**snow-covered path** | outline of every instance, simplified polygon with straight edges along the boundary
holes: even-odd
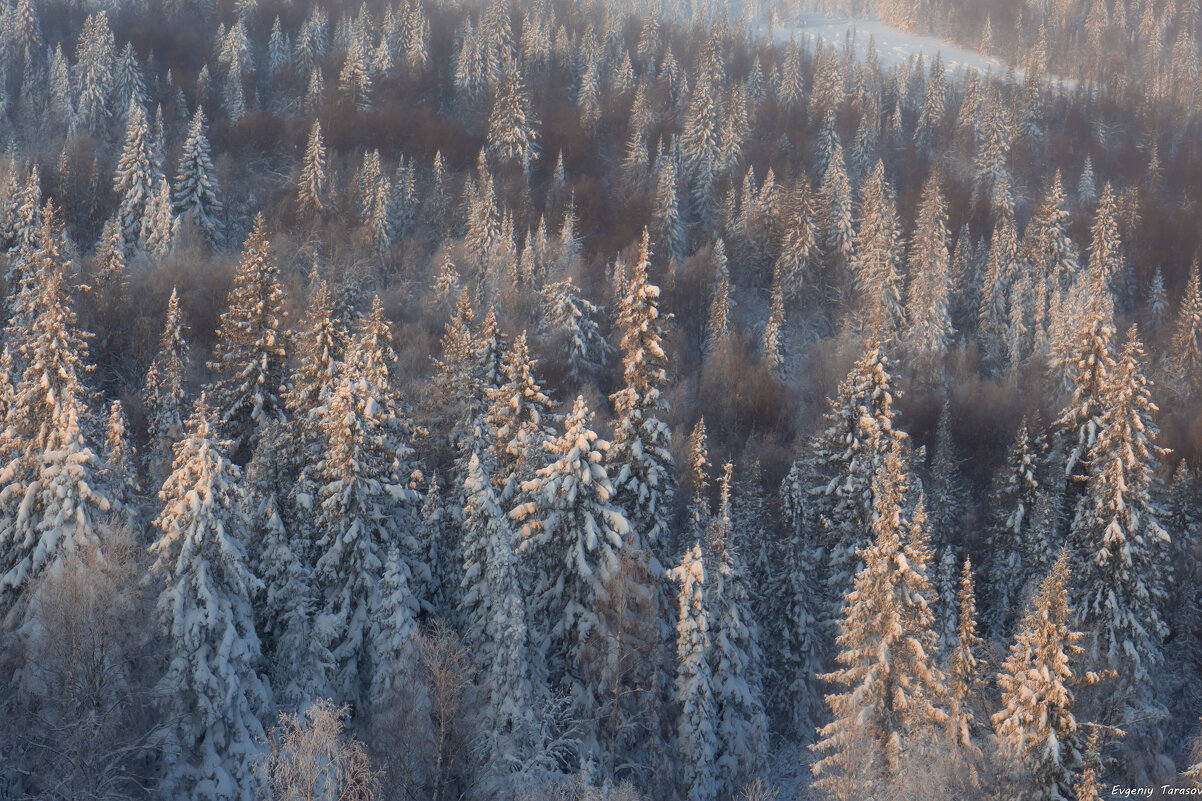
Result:
[[[937,37],[907,33],[874,20],[845,17],[831,17],[811,13],[803,14],[799,25],[772,29],[771,38],[777,44],[787,43],[791,38],[800,41],[814,39],[842,49],[849,31],[853,33],[857,56],[862,59],[867,55],[870,38],[874,41],[881,64],[886,68],[906,63],[912,54],[921,52],[927,60],[940,53],[946,70],[950,74],[969,68],[982,72],[990,71],[997,76],[1004,75],[1007,69],[1005,64],[997,59]],[[1071,88],[1075,81],[1064,79],[1065,88]],[[1017,79],[1022,80],[1022,70],[1016,70]]]

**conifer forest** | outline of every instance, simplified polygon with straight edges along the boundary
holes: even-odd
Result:
[[[25,0],[0,4],[0,801],[1074,801],[1202,795],[1202,14],[1194,0]]]

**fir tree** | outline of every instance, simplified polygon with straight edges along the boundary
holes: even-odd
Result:
[[[624,387],[611,397],[617,419],[608,460],[616,494],[615,501],[625,509],[632,531],[631,545],[638,550],[660,553],[668,546],[668,517],[674,491],[674,466],[671,451],[671,432],[661,418],[669,411],[664,394],[668,383],[663,338],[664,323],[659,310],[659,288],[650,282],[647,275],[650,257],[648,232],[644,229],[638,260],[629,274],[618,317],[618,325],[622,332]]]
[[[117,216],[123,249],[127,252],[131,251],[141,239],[155,187],[152,183],[152,158],[149,143],[149,134],[144,108],[131,99],[129,108],[128,121],[124,145],[117,165],[113,188],[120,199]]]
[[[875,495],[875,477],[891,451],[906,440],[906,435],[894,427],[894,389],[888,359],[879,346],[871,346],[839,386],[837,397],[829,402],[830,409],[823,419],[822,430],[813,440],[804,462],[798,466],[809,486],[799,489],[806,494],[793,503],[805,510],[815,528],[827,536],[827,600],[837,609],[858,568],[861,548],[865,545],[877,501]]]
[[[700,542],[687,549],[680,565],[671,571],[671,577],[680,585],[677,629],[677,654],[676,696],[680,706],[677,730],[680,752],[684,798],[688,801],[715,801],[718,797],[716,767],[717,736],[715,724],[714,680],[710,663],[711,638],[710,631],[710,612],[706,589],[707,577]]]
[[[520,487],[530,500],[510,512],[520,524],[521,551],[532,561],[535,580],[530,596],[532,618],[537,636],[543,640],[538,649],[547,655],[551,680],[570,679],[578,703],[587,709],[595,702],[597,688],[586,686],[581,671],[586,644],[597,623],[597,597],[618,563],[618,557],[632,533],[626,518],[614,504],[614,492],[603,461],[611,446],[588,427],[592,416],[579,396],[564,423],[564,432],[544,446],[555,461],[537,471],[536,476]]]
[[[264,733],[262,721],[271,704],[270,688],[258,673],[261,651],[252,613],[252,599],[261,584],[248,568],[244,548],[236,533],[242,525],[240,473],[221,452],[229,445],[215,438],[213,415],[202,394],[188,423],[188,434],[176,448],[173,471],[159,495],[165,507],[155,523],[161,534],[152,549],[156,557],[156,571],[166,582],[157,606],[169,640],[169,664],[161,685],[179,714],[175,735],[181,754],[165,778],[165,786],[181,797],[253,800],[257,781],[253,765]]]
[[[727,462],[720,485],[719,507],[706,538],[706,554],[711,566],[707,573],[711,589],[707,592],[710,616],[712,677],[716,727],[715,763],[720,797],[732,798],[752,772],[749,768],[761,762],[767,748],[767,720],[763,703],[762,664],[758,633],[751,607],[751,595],[743,549],[747,532],[737,530],[732,514],[731,503],[732,464]]]
[[[947,666],[947,678],[948,722],[952,740],[959,757],[965,764],[970,784],[976,786],[979,781],[975,763],[983,754],[976,742],[978,705],[984,690],[984,641],[978,636],[976,612],[975,583],[970,560],[966,557],[961,571],[958,599],[956,641]]]
[[[924,188],[908,262],[910,280],[906,301],[906,309],[909,326],[905,337],[908,350],[923,364],[939,357],[946,351],[953,334],[950,307],[952,293],[946,207],[937,175],[932,173]]]
[[[835,147],[818,193],[823,250],[834,264],[841,266],[850,263],[854,250],[853,213],[853,198],[844,163],[842,147]]]
[[[1163,452],[1155,443],[1158,432],[1153,418],[1157,410],[1151,399],[1151,389],[1143,374],[1144,353],[1135,327],[1131,327],[1107,391],[1095,441],[1088,456],[1088,481],[1073,521],[1071,537],[1080,561],[1074,595],[1080,622],[1091,636],[1088,652],[1094,663],[1117,669],[1122,689],[1144,697],[1131,698],[1130,703],[1148,702],[1147,689],[1161,659],[1160,642],[1168,632],[1160,613],[1165,565],[1160,563],[1161,543],[1168,544],[1169,537],[1158,521],[1159,508],[1152,498],[1155,477]]]
[[[570,278],[563,281],[545,284],[543,288],[543,318],[540,324],[540,332],[545,336],[550,336],[563,343],[571,377],[581,380],[599,373],[606,365],[613,352],[613,348],[601,333],[597,317],[602,310],[582,295]]]
[[[1035,508],[1041,485],[1037,472],[1041,455],[1037,441],[1032,438],[1024,418],[1007,453],[1006,463],[997,477],[989,500],[990,516],[990,554],[992,558],[990,573],[993,581],[991,627],[998,635],[1006,632],[1020,611],[1022,589],[1030,567],[1030,550],[1035,522]]]
[[[99,11],[88,17],[84,24],[76,50],[76,74],[77,94],[76,105],[79,122],[85,129],[99,134],[111,115],[110,100],[116,54],[114,50],[114,39],[105,11]]]
[[[1079,728],[1073,713],[1074,696],[1070,686],[1076,678],[1070,662],[1083,651],[1077,643],[1083,635],[1070,629],[1071,611],[1068,600],[1069,562],[1067,553],[1062,553],[1051,572],[1043,581],[1024,616],[1009,655],[998,676],[1003,708],[992,716],[992,720],[1002,754],[1021,772],[1016,786],[1022,798],[1034,801],[1067,801],[1072,798],[1072,777],[1080,758],[1078,742]]]
[[[519,583],[513,529],[499,502],[491,480],[477,454],[473,453],[469,463],[465,487],[468,500],[464,523],[462,592],[460,610],[467,624],[467,641],[472,647],[475,660],[485,677],[482,727],[489,735],[493,765],[501,767],[527,734],[534,697],[527,651],[528,641],[525,600]]]
[[[416,681],[417,646],[416,641],[419,604],[414,592],[407,562],[402,557],[396,544],[392,544],[387,550],[373,608],[368,639],[371,669],[371,677],[367,700],[375,714],[387,714],[399,695],[411,691]]]
[[[215,348],[208,367],[218,375],[211,392],[219,420],[240,442],[253,440],[255,428],[265,421],[279,416],[283,410],[280,396],[284,365],[283,327],[285,315],[278,268],[271,252],[265,220],[260,213],[243,248],[225,310],[220,317]]]
[[[211,157],[209,143],[205,133],[205,118],[203,109],[198,108],[189,126],[187,136],[183,145],[173,194],[176,214],[183,220],[193,223],[211,245],[217,245],[220,239],[219,229],[222,206],[218,196],[219,190]]]
[[[141,240],[147,253],[158,259],[163,259],[170,253],[177,227],[177,220],[174,214],[169,184],[165,178],[160,178],[157,186],[154,190],[148,204],[141,231]]]
[[[1181,298],[1175,328],[1167,361],[1174,388],[1183,399],[1193,397],[1202,383],[1202,283],[1199,279],[1199,261],[1195,258],[1191,264],[1188,280]]]
[[[79,330],[64,279],[69,263],[64,256],[64,234],[53,203],[46,203],[35,247],[26,257],[32,279],[17,290],[19,298],[10,304],[14,311],[5,339],[15,361],[23,367],[5,423],[14,444],[7,463],[0,467],[0,595],[9,614],[23,614],[23,593],[28,585],[72,555],[99,548],[101,527],[116,505],[103,486],[103,463],[88,441],[97,424],[88,405],[90,392],[83,382],[88,366],[87,334]]]
[[[893,202],[892,191],[885,179],[883,163],[879,161],[861,189],[861,212],[853,247],[854,255],[851,260],[851,267],[860,296],[864,325],[873,337],[888,340],[895,336],[903,316],[902,292],[900,231]]]
[[[554,434],[549,426],[550,412],[554,405],[535,380],[534,370],[537,364],[530,356],[524,331],[514,340],[506,354],[504,364],[505,380],[502,385],[487,391],[490,403],[485,419],[490,429],[492,478],[498,489],[500,502],[511,504],[521,484],[530,479],[541,462],[543,445]]]
[[[327,200],[326,148],[322,138],[321,126],[319,120],[314,120],[302,162],[297,183],[297,200],[299,209],[302,214],[316,215],[323,212]]]
[[[847,601],[838,643],[840,668],[819,678],[846,689],[826,696],[835,720],[818,730],[822,739],[813,748],[824,756],[812,766],[817,786],[847,798],[849,793],[871,792],[898,774],[908,745],[946,723],[948,715],[941,707],[944,691],[942,674],[933,663],[935,645],[930,584],[926,573],[929,551],[922,525],[921,498],[908,538],[906,529],[911,527],[903,518],[908,480],[903,465],[899,444],[895,442],[873,479],[875,501],[871,543],[863,552],[864,566],[857,575]]]
[[[502,84],[495,99],[489,119],[488,140],[488,152],[499,164],[510,163],[520,164],[523,170],[528,172],[531,163],[537,155],[537,118],[533,114],[520,71],[513,68]]]
[[[187,329],[179,303],[177,291],[173,288],[169,301],[158,353],[147,372],[142,397],[147,414],[151,446],[148,455],[151,477],[155,482],[164,477],[166,468],[170,465],[173,446],[183,435],[185,383],[189,366],[189,346],[187,340]]]

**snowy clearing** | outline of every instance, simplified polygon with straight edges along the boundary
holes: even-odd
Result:
[[[996,75],[1004,75],[1008,67],[999,60],[932,35],[911,34],[874,20],[849,17],[832,17],[811,13],[801,15],[801,23],[797,26],[772,29],[771,38],[777,44],[787,43],[790,39],[818,41],[841,48],[850,30],[854,39],[857,57],[866,58],[870,39],[874,41],[880,62],[885,69],[905,64],[913,54],[922,53],[927,60],[940,52],[948,74],[954,74],[964,69],[972,69],[982,72],[990,71]],[[1076,81],[1052,77],[1062,82],[1066,88],[1072,88]],[[1022,70],[1016,70],[1016,76],[1020,81],[1023,76]]]

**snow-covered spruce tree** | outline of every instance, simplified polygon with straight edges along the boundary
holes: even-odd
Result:
[[[1023,588],[1029,569],[1028,552],[1035,520],[1035,507],[1040,488],[1038,467],[1043,455],[1038,441],[1031,436],[1026,418],[1024,418],[1007,453],[1006,462],[995,479],[989,500],[990,523],[988,528],[992,598],[988,625],[995,635],[1001,636],[1008,631],[1021,610]]]
[[[703,351],[706,356],[712,355],[731,334],[731,284],[724,241],[719,239],[714,243],[713,254],[716,267],[714,283],[711,292],[710,307],[703,344]]]
[[[967,498],[962,483],[960,464],[953,435],[953,426],[950,401],[945,398],[938,420],[926,492],[932,509],[931,519],[933,540],[941,544],[951,543],[958,540]]]
[[[826,596],[828,581],[824,546],[830,527],[829,520],[813,520],[808,511],[809,494],[802,463],[798,460],[790,469],[780,487],[779,496],[783,514],[783,535],[779,548],[769,550],[769,543],[761,543],[757,574],[764,577],[765,584],[759,585],[761,613],[758,618],[762,630],[780,632],[779,636],[765,641],[770,677],[768,688],[775,721],[783,730],[802,732],[808,739],[817,721],[825,716],[825,706],[817,689],[816,675],[824,667],[829,651],[829,633],[833,603]]]
[[[141,398],[146,411],[150,445],[146,454],[147,467],[153,485],[160,485],[171,463],[173,445],[183,436],[185,382],[189,364],[189,346],[187,340],[187,327],[180,306],[177,291],[173,288],[169,301],[158,353],[147,372]]]
[[[198,108],[190,123],[182,149],[173,194],[175,212],[181,220],[193,223],[211,246],[217,246],[221,243],[220,220],[222,205],[218,197],[219,189],[210,153],[210,147],[205,131],[206,122],[203,108]]]
[[[284,299],[279,280],[279,271],[271,250],[265,219],[260,213],[244,246],[227,302],[227,307],[220,317],[216,344],[208,367],[217,374],[211,391],[212,399],[220,424],[228,429],[238,445],[253,442],[256,428],[268,419],[276,418],[284,411],[280,398],[285,356],[283,327],[285,322]]]
[[[706,591],[707,577],[700,542],[695,542],[685,553],[680,565],[670,571],[670,575],[680,586],[676,643],[677,647],[676,698],[680,707],[677,728],[684,798],[688,801],[717,801],[719,790],[717,780],[717,734],[715,722],[714,678],[711,665],[710,609]]]
[[[583,380],[597,374],[604,369],[613,352],[613,348],[602,334],[597,318],[603,310],[583,296],[569,277],[562,281],[546,284],[542,289],[543,300],[542,313],[539,330],[542,335],[561,342],[569,365],[569,375],[578,380]]]
[[[706,79],[707,76],[699,76],[690,93],[689,103],[682,125],[680,142],[683,176],[689,189],[689,204],[694,218],[704,226],[709,224],[716,207],[715,186],[721,167],[721,121],[720,87]]]
[[[371,677],[367,696],[368,708],[375,714],[386,714],[401,694],[410,693],[417,684],[417,643],[419,603],[414,593],[408,565],[394,542],[387,549],[371,615],[368,643],[371,669]]]
[[[1106,291],[1118,293],[1125,264],[1118,227],[1118,217],[1117,198],[1108,182],[1103,189],[1094,218],[1090,228],[1090,243],[1088,251],[1088,268],[1094,291]]]
[[[377,301],[366,319],[338,379],[323,406],[327,449],[309,473],[316,490],[313,500],[317,555],[314,577],[321,613],[330,615],[331,649],[337,665],[333,685],[340,699],[354,704],[370,686],[370,615],[378,600],[378,586],[388,545],[399,545],[414,590],[429,583],[429,573],[416,538],[418,494],[409,485],[416,475],[411,466],[412,451],[405,439],[398,401],[388,372],[395,357],[387,343],[381,341],[382,306]]]
[[[345,357],[348,334],[342,321],[338,319],[334,296],[325,280],[316,279],[309,292],[308,302],[298,330],[293,338],[295,364],[288,385],[285,400],[288,411],[294,420],[304,426],[306,419],[319,412],[319,408],[336,381],[341,364]]]
[[[362,232],[366,245],[377,255],[386,254],[391,247],[393,234],[390,217],[392,189],[390,180],[382,168],[379,150],[373,149],[364,154],[363,164],[359,173],[359,196],[360,218],[363,227]]]
[[[885,178],[883,162],[879,161],[861,188],[859,223],[854,240],[851,268],[857,288],[863,328],[873,337],[887,342],[895,336],[903,319],[900,228],[894,206],[892,191]]]
[[[1164,589],[1163,578],[1168,566],[1161,561],[1170,537],[1157,520],[1161,511],[1152,496],[1156,473],[1164,452],[1155,442],[1158,432],[1154,419],[1157,408],[1151,399],[1151,388],[1143,373],[1145,358],[1136,328],[1132,325],[1105,394],[1096,440],[1088,456],[1088,481],[1071,528],[1071,538],[1078,561],[1073,596],[1080,624],[1089,636],[1087,652],[1092,668],[1111,668],[1117,671],[1120,693],[1131,695],[1126,700],[1136,711],[1151,702],[1152,676],[1161,662],[1161,642],[1168,630],[1160,614]]]
[[[935,627],[938,653],[942,656],[949,654],[956,639],[957,619],[957,600],[956,575],[957,556],[956,549],[948,543],[937,551],[938,558],[931,562],[934,567],[932,580],[935,596]]]
[[[655,167],[655,193],[652,214],[656,245],[669,260],[683,258],[687,241],[685,228],[681,219],[679,181],[675,161],[671,154],[664,152],[658,157]]]
[[[511,68],[498,90],[489,118],[487,150],[497,164],[518,164],[527,173],[531,163],[537,155],[537,132],[538,120],[532,110],[530,101],[520,69],[515,66]]]
[[[596,702],[598,688],[587,686],[582,668],[584,651],[597,621],[596,598],[618,564],[618,555],[631,536],[631,527],[614,501],[615,488],[611,485],[604,462],[611,445],[589,428],[592,415],[579,395],[564,423],[564,432],[544,446],[556,461],[537,471],[535,478],[522,484],[521,491],[530,499],[509,514],[519,524],[520,547],[535,583],[528,593],[535,648],[546,656],[551,683],[568,680],[581,711],[589,711]]]
[[[160,177],[149,201],[141,232],[141,240],[146,253],[157,259],[164,259],[170,252],[177,229],[177,219],[174,214],[170,186],[165,177]]]
[[[193,799],[254,799],[257,783],[254,764],[264,732],[262,722],[271,707],[270,689],[258,672],[261,659],[260,642],[254,626],[252,599],[261,582],[250,572],[238,533],[244,524],[240,471],[221,453],[230,444],[216,439],[214,414],[201,395],[187,424],[188,433],[176,448],[172,473],[159,494],[164,507],[155,524],[160,536],[152,548],[156,573],[165,583],[157,607],[169,641],[169,664],[161,686],[176,715],[174,747],[163,784],[172,795]]]
[[[88,366],[87,334],[78,329],[66,283],[65,237],[53,202],[46,202],[34,249],[26,257],[30,277],[10,306],[15,313],[4,338],[15,362],[23,366],[4,425],[11,443],[6,464],[0,466],[0,603],[8,615],[22,615],[24,591],[31,583],[70,555],[101,547],[101,527],[116,504],[103,486],[103,463],[89,442],[91,432],[101,427],[89,406],[90,391],[82,382]]]
[[[1047,339],[1052,319],[1068,299],[1068,292],[1079,271],[1077,249],[1069,234],[1070,215],[1065,207],[1066,202],[1058,171],[1054,176],[1045,196],[1028,226],[1023,245],[1023,257],[1033,271],[1037,286],[1038,301],[1034,310],[1032,322],[1041,351],[1047,348]]]
[[[534,477],[534,473],[543,463],[544,444],[554,433],[550,426],[553,403],[538,384],[534,373],[537,362],[530,356],[525,331],[511,343],[504,358],[504,384],[486,391],[490,404],[484,419],[490,428],[492,479],[498,491],[500,502],[511,508],[523,483]]]
[[[626,276],[627,282],[618,315],[618,326],[622,333],[624,387],[611,397],[616,418],[613,443],[607,461],[616,493],[614,501],[624,509],[631,528],[631,546],[659,557],[670,548],[668,522],[674,490],[675,467],[671,451],[671,432],[662,418],[669,409],[664,395],[668,382],[663,344],[664,321],[659,312],[659,288],[650,282],[647,274],[650,257],[648,232],[644,228],[638,259]]]
[[[709,462],[707,434],[704,418],[699,418],[690,435],[688,442],[688,460],[687,469],[688,489],[690,497],[686,512],[687,530],[684,534],[686,543],[692,539],[703,539],[711,518],[709,468],[713,465]]]
[[[978,636],[975,593],[975,581],[970,559],[966,558],[961,571],[958,600],[956,642],[946,667],[947,681],[948,721],[952,744],[963,773],[971,786],[978,786],[977,762],[983,754],[977,742],[978,730],[978,706],[983,699],[984,689],[984,641]]]
[[[245,471],[245,496],[249,553],[254,573],[264,583],[256,604],[256,616],[276,704],[283,709],[296,709],[332,694],[329,683],[334,671],[333,659],[328,648],[329,632],[314,612],[314,595],[308,541],[293,535],[281,516],[280,499],[284,494],[286,459],[285,428],[280,422],[269,422],[264,428],[258,445]]]
[[[297,182],[297,202],[299,211],[303,215],[315,216],[321,213],[329,199],[327,193],[327,157],[325,145],[323,141],[320,122],[314,120],[301,164]]]
[[[454,517],[453,510],[444,503],[439,477],[436,473],[432,472],[425,476],[427,484],[420,510],[419,540],[424,545],[425,561],[430,571],[431,580],[428,597],[423,599],[428,607],[427,615],[436,619],[449,619],[458,595],[458,573],[460,568],[458,530],[452,525]]]
[[[906,440],[906,434],[894,427],[894,390],[887,357],[879,345],[868,348],[839,387],[837,397],[829,401],[830,409],[824,417],[821,431],[811,442],[808,452],[799,460],[798,469],[804,477],[806,498],[797,505],[806,508],[810,525],[827,538],[827,575],[826,600],[835,616],[860,564],[860,549],[866,545],[876,504],[875,477],[891,451]]]
[[[875,504],[871,530],[873,541],[863,552],[864,566],[856,575],[851,592],[847,595],[839,642],[838,669],[819,678],[844,688],[825,697],[835,720],[819,729],[821,739],[813,749],[823,756],[813,765],[816,786],[844,799],[860,798],[883,789],[900,771],[909,746],[920,744],[946,723],[948,715],[942,708],[945,679],[934,662],[935,636],[933,629],[932,592],[927,574],[928,539],[922,528],[921,497],[913,526],[903,519],[908,485],[900,443],[895,440],[873,479]]]
[[[104,432],[103,461],[102,473],[105,489],[121,513],[116,519],[122,522],[132,524],[136,515],[137,504],[141,494],[137,468],[137,456],[130,441],[129,424],[120,400],[113,400],[110,405]]]
[[[1073,508],[1088,476],[1088,457],[1097,440],[1106,397],[1116,370],[1112,349],[1114,335],[1113,306],[1095,292],[1090,294],[1090,302],[1080,317],[1079,327],[1073,337],[1064,367],[1071,379],[1072,396],[1053,424],[1055,463],[1062,468],[1067,485],[1066,501],[1069,509]]]
[[[371,614],[377,603],[377,586],[383,571],[384,548],[397,537],[392,489],[396,482],[391,468],[392,458],[378,421],[371,412],[376,399],[361,397],[352,370],[345,369],[325,404],[326,437],[328,446],[323,458],[313,469],[317,493],[314,499],[317,554],[314,575],[320,614],[330,616],[331,650],[336,663],[332,684],[338,699],[356,704],[370,685],[369,653]]]
[[[111,115],[110,102],[116,55],[113,35],[106,12],[102,10],[91,15],[86,19],[76,47],[75,84],[77,89],[76,104],[78,122],[84,129],[101,135]]]
[[[42,192],[38,168],[35,164],[31,169],[26,179],[19,189],[10,193],[4,214],[3,233],[5,247],[10,251],[14,250],[19,254],[35,246],[42,208]],[[24,259],[10,259],[5,274],[11,288],[19,282],[13,278],[20,276]]]
[[[1145,302],[1146,326],[1149,331],[1157,333],[1163,329],[1168,316],[1169,306],[1168,297],[1161,268],[1157,267],[1148,283]]]
[[[1195,258],[1191,264],[1186,286],[1181,297],[1171,345],[1164,372],[1169,379],[1168,383],[1184,399],[1194,397],[1202,383],[1202,283],[1199,278],[1199,261]]]
[[[123,148],[115,170],[114,190],[119,199],[117,219],[123,248],[127,254],[140,242],[155,186],[150,145],[150,137],[144,108],[131,99],[129,109],[127,126]]]
[[[787,197],[787,205],[779,211],[789,220],[774,268],[774,281],[780,285],[780,290],[788,300],[798,300],[814,279],[821,254],[821,231],[815,209],[815,198],[808,181],[804,176],[799,176],[796,185]]]
[[[1073,798],[1072,780],[1080,757],[1079,746],[1080,730],[1073,713],[1074,695],[1070,687],[1078,679],[1070,663],[1083,652],[1078,643],[1083,635],[1070,629],[1072,614],[1068,600],[1069,560],[1068,552],[1062,552],[1051,573],[1045,578],[1022,619],[1014,642],[997,680],[1001,691],[1003,708],[991,717],[1001,753],[1012,764],[1011,784],[1021,798],[1031,801],[1068,801]]]
[[[987,268],[983,277],[978,323],[980,344],[986,361],[992,369],[1001,369],[1007,365],[1007,346],[1011,332],[1012,289],[1022,276],[1018,256],[1018,233],[1007,188],[1003,193],[1003,202],[995,204],[997,221],[989,244]]]
[[[469,462],[465,487],[467,498],[462,542],[463,572],[459,609],[467,627],[466,638],[482,676],[481,730],[488,743],[490,767],[503,774],[510,768],[510,762],[519,760],[528,735],[532,708],[535,700],[528,654],[529,640],[526,618],[526,604],[519,578],[514,529],[499,503],[492,481],[478,455],[473,453]]]
[[[771,369],[774,375],[783,378],[787,373],[785,348],[786,324],[784,292],[782,282],[778,279],[773,281],[771,289],[768,317],[765,324],[760,346],[761,358]]]
[[[709,581],[708,602],[710,614],[712,676],[716,727],[715,764],[720,797],[732,799],[762,761],[767,748],[767,719],[764,708],[762,664],[758,628],[752,610],[748,571],[743,553],[746,532],[737,530],[731,507],[732,464],[727,462],[721,479],[719,505],[706,538],[707,577]]]
[[[947,350],[953,335],[950,307],[952,293],[946,204],[939,186],[940,178],[933,170],[924,187],[908,261],[909,281],[906,300],[908,327],[904,338],[908,351],[920,366],[935,364]]]
[[[835,148],[818,192],[819,223],[823,250],[832,265],[839,268],[849,265],[854,251],[854,221],[852,192],[845,168],[842,147]]]
[[[460,296],[441,340],[441,357],[435,359],[434,395],[437,407],[438,434],[445,440],[449,454],[471,452],[469,444],[483,412],[483,380],[480,374],[479,347],[473,329],[475,317],[466,288]]]

